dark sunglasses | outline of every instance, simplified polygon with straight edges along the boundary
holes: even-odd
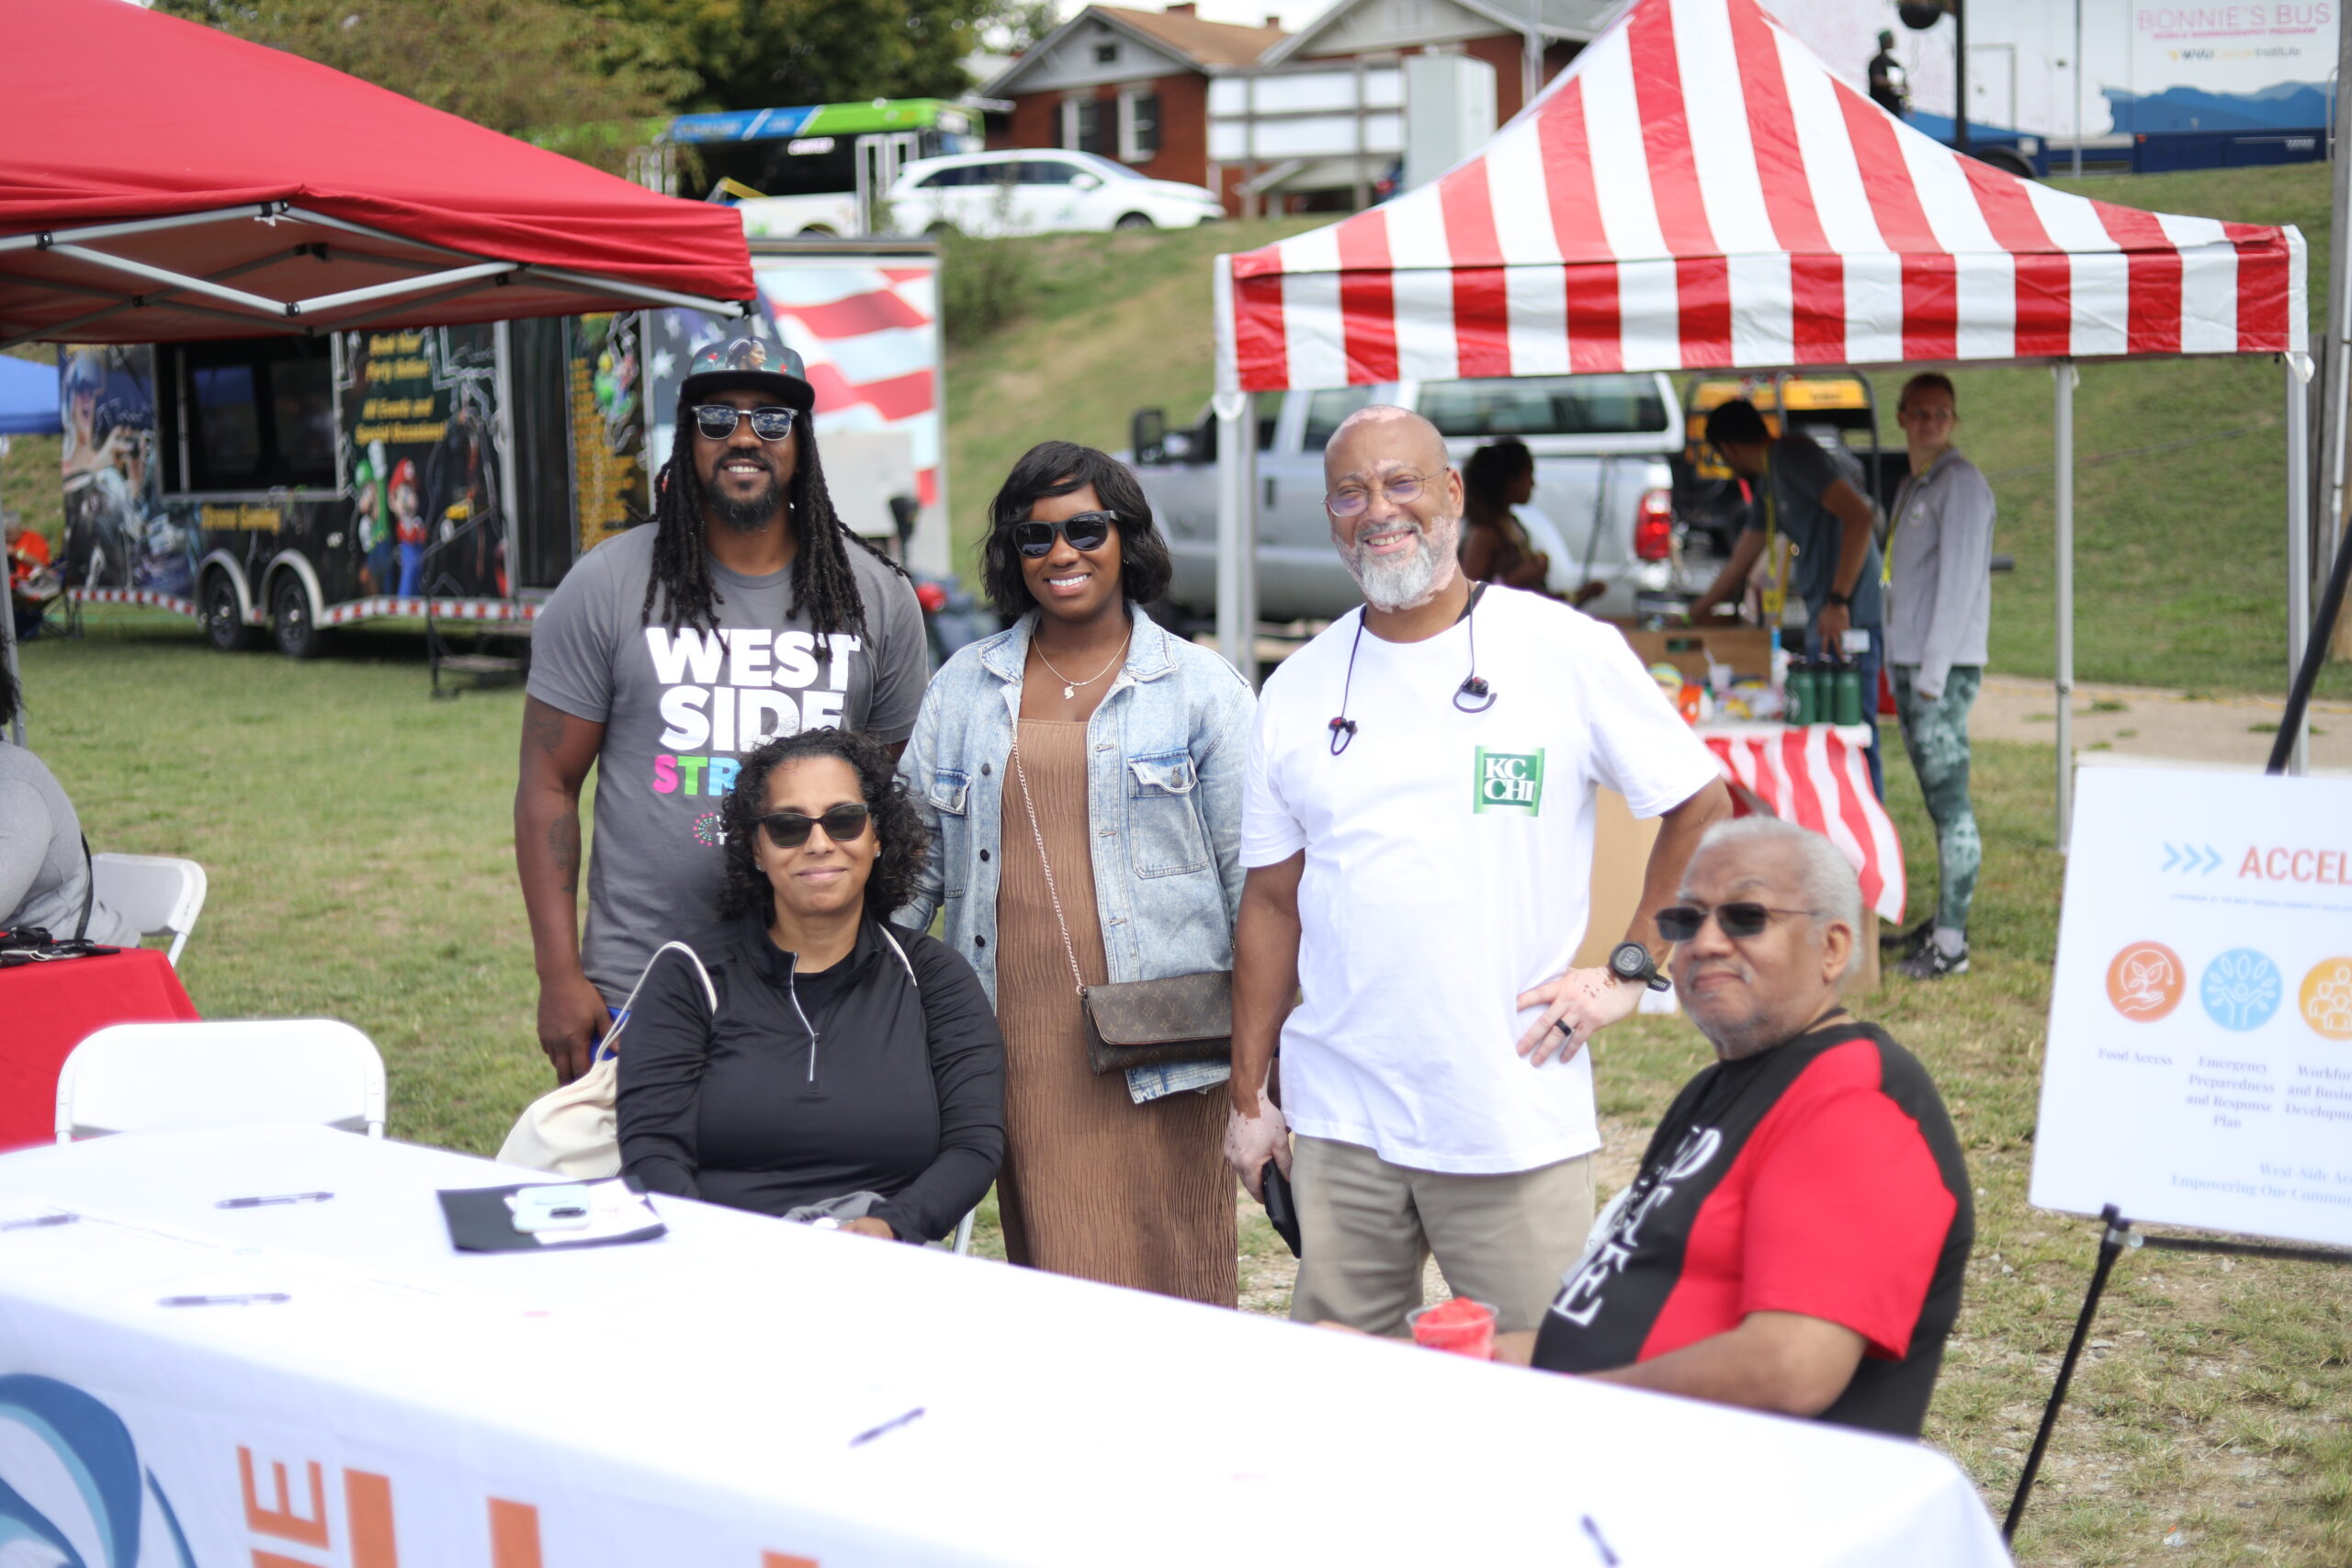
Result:
[[[833,807],[816,818],[795,812],[779,812],[757,819],[774,846],[779,849],[793,849],[804,845],[811,836],[812,828],[821,827],[829,840],[837,844],[852,843],[864,837],[870,820],[870,808],[863,803],[846,803]]]
[[[783,407],[763,407],[747,411],[725,404],[696,405],[693,411],[697,429],[706,439],[721,440],[732,435],[740,418],[748,415],[753,433],[763,440],[771,442],[782,440],[792,433],[796,411]]]
[[[1691,941],[1712,915],[1725,936],[1736,941],[1753,938],[1762,932],[1774,916],[1813,916],[1814,910],[1770,908],[1752,901],[1735,901],[1708,909],[1688,905],[1673,906],[1659,910],[1654,918],[1661,938],[1671,944]]]
[[[1099,548],[1105,543],[1117,521],[1115,513],[1082,512],[1058,523],[1034,519],[1021,520],[1009,525],[1012,540],[1019,554],[1027,558],[1042,558],[1051,552],[1057,536],[1066,539],[1074,549],[1086,553]]]

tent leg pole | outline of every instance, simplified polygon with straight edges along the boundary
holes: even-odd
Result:
[[[1258,683],[1255,651],[1255,433],[1252,397],[1246,392],[1216,392],[1212,402],[1217,424],[1217,634],[1219,652],[1254,686]]]
[[[2288,670],[2290,688],[2311,635],[2311,545],[2312,530],[2309,491],[2309,389],[2291,355],[2281,355],[2286,401],[2286,435],[2288,475]],[[2292,726],[2287,768],[2289,775],[2301,776],[2307,773],[2309,756],[2307,709],[2284,716]]]
[[[2054,650],[2057,782],[2056,805],[2056,845],[2063,855],[2070,844],[2072,814],[2072,697],[2074,687],[2074,464],[2075,460],[2074,391],[2077,379],[2076,366],[2070,360],[2062,360],[2053,367],[2054,387],[2055,647]]]

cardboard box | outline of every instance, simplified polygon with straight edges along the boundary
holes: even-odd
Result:
[[[1676,627],[1661,631],[1638,630],[1620,624],[1619,628],[1644,666],[1670,662],[1689,679],[1702,684],[1706,682],[1708,659],[1729,665],[1735,675],[1770,679],[1771,671],[1770,634],[1768,628],[1742,626]]]

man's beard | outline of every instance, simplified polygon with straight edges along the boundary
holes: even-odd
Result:
[[[766,487],[755,495],[741,500],[730,499],[718,484],[719,475],[716,469],[706,479],[704,486],[710,511],[730,530],[745,534],[760,532],[775,519],[783,497],[774,471],[769,468]]]
[[[1419,547],[1398,557],[1374,557],[1361,543],[1351,546],[1334,533],[1334,543],[1369,605],[1389,613],[1407,612],[1427,603],[1451,581],[1459,537],[1459,519],[1443,517],[1426,526],[1412,518],[1401,516],[1381,525],[1383,529],[1401,525],[1412,528],[1419,536]]]

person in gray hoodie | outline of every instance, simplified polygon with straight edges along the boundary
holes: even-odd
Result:
[[[1937,979],[1968,970],[1967,921],[1983,852],[1969,793],[1969,712],[1981,685],[1989,625],[1991,552],[1996,509],[1994,494],[1981,471],[1952,445],[1958,421],[1952,382],[1940,373],[1913,376],[1898,400],[1896,417],[1905,434],[1910,468],[1890,513],[1884,570],[1884,637],[1901,733],[1937,833],[1939,893],[1934,913],[1914,929],[1882,940],[1908,952],[1896,968],[1913,979]]]
[[[102,943],[137,945],[141,934],[123,918],[91,897],[90,873],[78,818],[70,798],[51,771],[29,750],[0,740],[0,930],[44,929],[60,940],[81,935]],[[0,661],[0,732],[15,719],[20,692],[13,673]]]

